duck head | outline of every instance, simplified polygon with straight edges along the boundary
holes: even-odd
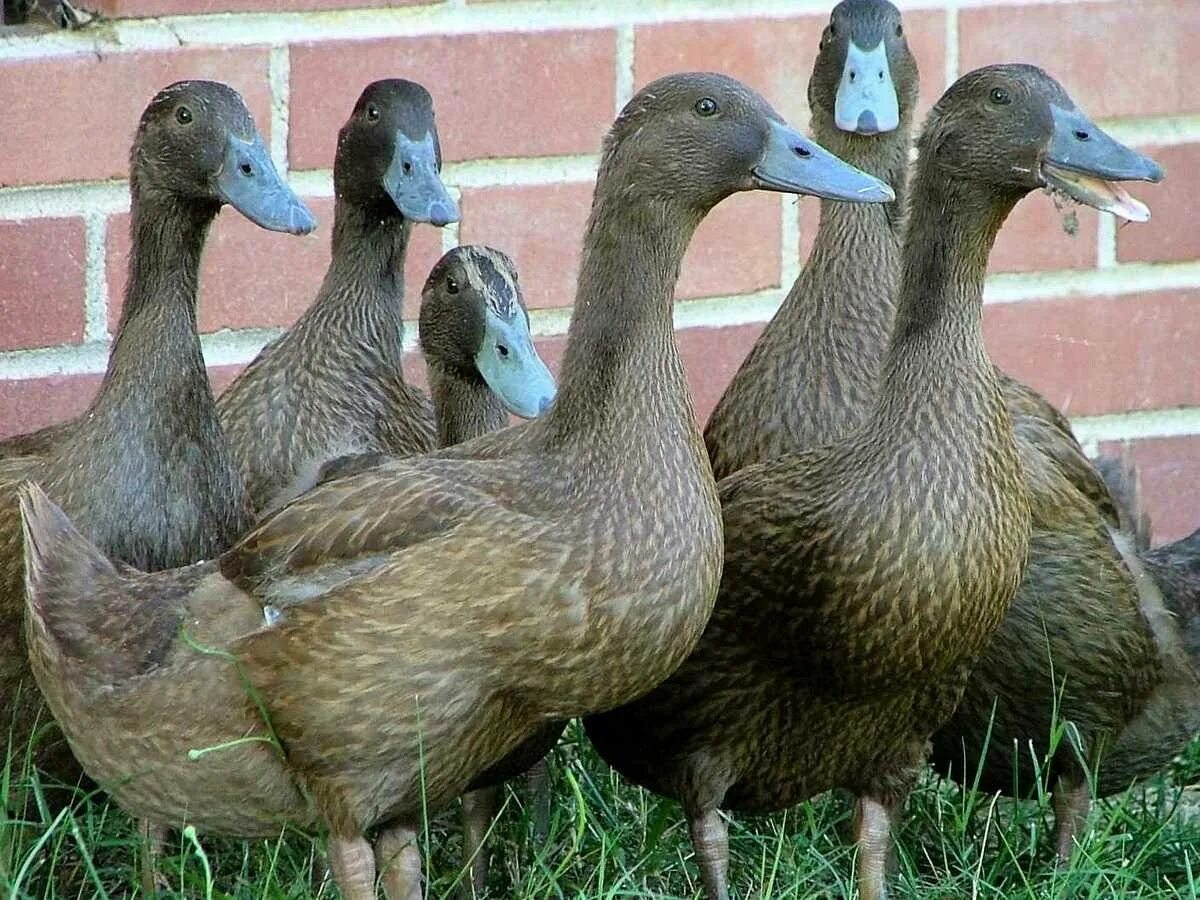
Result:
[[[706,214],[717,202],[738,191],[767,190],[860,202],[888,202],[895,197],[888,185],[846,163],[786,124],[761,96],[731,77],[710,73],[682,73],[661,78],[643,88],[628,102],[606,139],[601,175],[617,166],[638,176],[627,181],[642,197],[653,196],[694,217]]]
[[[951,168],[960,180],[982,182],[1019,196],[1041,187],[1065,195],[1075,201],[1135,222],[1149,220],[1149,208],[1129,195],[1117,182],[1134,181],[1159,182],[1164,176],[1159,164],[1113,139],[1092,122],[1057,81],[1036,66],[1014,64],[989,66],[964,75],[944,94],[931,113],[920,144],[921,157],[931,156],[936,165]]]
[[[910,117],[918,98],[919,74],[915,59],[908,47],[899,10],[887,0],[844,0],[834,8],[821,38],[818,55],[808,89],[809,105],[813,112],[814,131],[823,137],[835,130],[849,134],[871,136],[895,131]]]
[[[431,95],[420,84],[400,79],[375,81],[364,89],[349,119],[340,131],[334,170],[335,191],[338,197],[361,207],[378,211],[383,215],[397,213],[408,221],[429,223],[441,227],[460,220],[459,208],[440,178],[441,158]]]
[[[181,81],[159,91],[143,113],[132,153],[131,174],[141,192],[164,192],[190,200],[207,200],[232,206],[256,224],[268,230],[300,234],[310,233],[316,225],[313,215],[278,174],[251,115],[240,95],[226,84],[207,81]]]
[[[501,251],[481,246],[460,246],[446,253],[432,270],[423,288],[419,323],[420,343],[428,361],[471,378],[481,378],[511,413],[529,419],[540,415],[552,406],[556,392],[555,381],[533,345],[526,308],[513,261]]]

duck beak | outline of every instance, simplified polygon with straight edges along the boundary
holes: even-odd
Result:
[[[312,214],[281,177],[274,166],[260,136],[256,135],[249,142],[230,134],[222,168],[216,178],[215,189],[221,200],[232,206],[257,225],[267,230],[302,235],[312,232],[316,226],[316,221]]]
[[[772,120],[763,156],[751,172],[755,188],[790,193],[805,194],[827,199],[871,203],[890,202],[896,198],[888,184],[846,163],[816,143],[780,122]]]
[[[1051,141],[1041,165],[1041,174],[1048,187],[1061,191],[1079,203],[1112,213],[1129,221],[1149,221],[1150,209],[1115,182],[1128,181],[1160,182],[1164,175],[1162,168],[1151,159],[1118,142],[1099,128],[1077,109],[1064,109],[1054,105],[1052,109],[1054,130]]]
[[[885,43],[882,39],[873,50],[863,50],[851,40],[848,45],[842,76],[836,91],[834,117],[836,127],[843,131],[865,135],[873,135],[894,130],[899,126],[898,100],[888,61]]]
[[[433,135],[428,132],[421,141],[414,141],[398,130],[395,137],[395,145],[392,159],[384,176],[384,187],[402,215],[410,221],[428,223],[441,227],[461,220],[458,205],[449,194],[439,175],[436,149]]]
[[[475,357],[476,367],[485,381],[511,413],[527,419],[535,418],[544,413],[552,406],[556,395],[556,387],[553,377],[538,354],[531,337],[526,316],[520,310],[510,319],[502,318],[489,307],[485,315],[485,325],[483,342]]]

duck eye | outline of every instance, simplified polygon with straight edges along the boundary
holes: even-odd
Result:
[[[704,97],[697,101],[694,108],[699,115],[703,117],[709,117],[715,114],[718,110],[718,104],[712,98]]]
[[[185,106],[181,106],[176,109],[175,116],[176,120],[181,124],[185,125],[190,124],[193,120],[193,115],[189,108]]]
[[[446,288],[448,293],[453,294],[457,294],[459,291],[459,286],[457,281],[449,275],[446,280]]]
[[[1010,103],[1011,99],[1008,91],[1001,87],[995,87],[991,89],[989,96],[991,102],[997,105],[1006,105]]]
[[[366,111],[368,121],[375,122],[380,119],[380,110],[375,104],[369,104]]]

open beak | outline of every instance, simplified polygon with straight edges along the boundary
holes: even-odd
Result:
[[[836,91],[834,117],[836,127],[843,131],[865,135],[872,135],[895,130],[899,124],[899,111],[897,94],[892,79],[885,43],[882,39],[874,49],[864,51],[851,40],[848,45],[842,76]]]
[[[260,136],[256,134],[252,140],[243,140],[233,135],[229,135],[224,163],[215,183],[216,192],[222,200],[235,208],[254,223],[267,230],[303,235],[312,232],[316,226],[316,220],[308,209],[280,176],[274,166]]]
[[[761,189],[816,196],[825,199],[872,203],[889,202],[896,198],[888,184],[846,163],[816,143],[781,122],[772,120],[763,156],[752,171],[755,186]]]
[[[1151,159],[1118,142],[1101,130],[1077,109],[1065,109],[1053,106],[1054,131],[1050,145],[1042,161],[1041,174],[1047,186],[1064,193],[1077,202],[1111,213],[1130,221],[1144,222],[1150,219],[1150,209],[1132,196],[1117,182],[1132,181],[1160,182],[1163,177],[1163,169]]]
[[[439,174],[436,149],[433,134],[428,132],[421,141],[414,141],[402,132],[397,131],[393,156],[384,177],[384,187],[402,215],[410,221],[428,223],[441,227],[461,220],[458,205],[450,195]]]
[[[553,377],[537,352],[531,337],[526,316],[521,310],[508,319],[502,318],[489,308],[486,313],[483,343],[475,357],[476,367],[487,384],[511,413],[527,419],[535,418],[548,410],[553,404],[556,394],[556,386]]]

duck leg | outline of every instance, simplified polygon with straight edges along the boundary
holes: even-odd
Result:
[[[533,835],[536,842],[541,843],[546,840],[549,830],[552,800],[547,760],[544,756],[528,770],[525,776],[533,810]]]
[[[702,880],[708,900],[729,900],[728,883],[728,835],[727,824],[715,807],[696,814],[689,813],[689,825],[692,842],[701,871]]]
[[[492,786],[465,793],[462,798],[463,822],[464,833],[463,842],[465,862],[470,870],[470,881],[463,886],[464,898],[483,897],[489,873],[489,860],[486,844],[489,831],[499,811],[502,786]]]
[[[143,896],[150,898],[155,897],[159,887],[166,889],[165,879],[159,871],[159,861],[163,853],[167,835],[167,828],[142,818],[138,823],[141,842],[140,876]]]
[[[1090,792],[1087,782],[1061,776],[1057,780],[1053,798],[1056,824],[1057,842],[1057,853],[1059,864],[1064,866],[1069,864],[1078,841],[1086,825],[1091,803]]]
[[[342,836],[330,835],[327,852],[330,866],[335,881],[341,892],[343,900],[376,900],[375,885],[375,860],[370,843],[362,835]]]
[[[854,821],[855,839],[858,847],[857,870],[857,880],[860,900],[885,900],[888,896],[886,883],[888,871],[892,863],[892,847],[891,830],[899,804],[882,802],[870,797],[859,797],[856,802]]]
[[[416,830],[399,826],[384,829],[377,838],[374,849],[376,866],[381,873],[385,895],[390,900],[422,900],[422,863]]]

